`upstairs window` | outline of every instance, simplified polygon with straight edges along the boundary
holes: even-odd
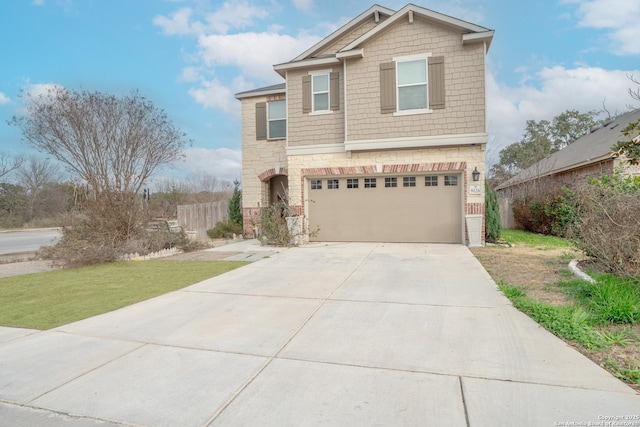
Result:
[[[326,70],[317,70],[311,71],[306,75],[302,76],[302,112],[305,114],[325,114],[340,110],[340,81],[339,72],[328,69]]]
[[[413,60],[397,62],[397,101],[398,111],[427,109],[427,64],[426,59]]]
[[[385,114],[403,115],[429,113],[436,110],[445,108],[445,60],[443,56],[433,57],[428,53],[423,54],[393,58],[393,62],[380,63],[380,113]]]
[[[313,99],[312,111],[329,111],[329,74],[324,74],[312,75],[312,101]]]
[[[270,102],[267,104],[268,114],[268,139],[286,138],[286,100]]]

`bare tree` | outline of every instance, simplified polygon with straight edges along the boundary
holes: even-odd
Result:
[[[23,162],[24,159],[20,156],[16,157],[12,157],[8,153],[0,152],[0,178],[1,178],[15,170],[18,169]]]
[[[24,139],[36,149],[51,156],[61,162],[73,176],[85,183],[94,202],[91,212],[103,229],[110,229],[113,242],[127,239],[139,221],[140,207],[136,201],[137,195],[146,181],[158,167],[181,158],[184,146],[189,143],[185,134],[172,124],[164,111],[155,107],[151,102],[135,91],[128,96],[118,97],[99,92],[72,91],[57,87],[39,95],[24,92],[20,95],[26,102],[26,113],[20,117],[15,117],[9,122],[21,129]]]
[[[33,218],[36,214],[35,210],[36,202],[47,185],[58,183],[61,179],[62,175],[58,165],[46,159],[40,158],[35,156],[31,156],[18,168],[16,173],[18,183],[25,188],[28,198],[27,221]]]

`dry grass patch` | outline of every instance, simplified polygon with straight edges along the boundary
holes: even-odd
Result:
[[[546,241],[546,236],[539,236],[506,230],[505,235],[506,241],[515,242],[514,246],[488,246],[471,250],[497,283],[501,284],[503,289],[508,289],[512,294],[508,295],[515,305],[535,319],[544,327],[544,321],[540,316],[553,315],[570,323],[576,321],[578,328],[578,335],[584,334],[585,339],[575,338],[575,329],[567,328],[574,337],[570,339],[563,335],[564,331],[552,331],[569,344],[636,390],[640,391],[640,324],[636,323],[621,324],[599,321],[597,313],[589,312],[588,301],[576,295],[575,288],[566,283],[575,280],[567,267],[571,259],[582,257],[581,253],[570,247],[568,243],[561,243],[561,239]],[[574,309],[573,317],[566,311]]]

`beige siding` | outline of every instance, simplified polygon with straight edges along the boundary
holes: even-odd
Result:
[[[320,144],[331,144],[344,142],[344,119],[343,76],[342,67],[336,67],[330,70],[339,73],[339,80],[340,106],[338,110],[325,114],[303,113],[303,86],[302,81],[303,77],[308,75],[309,70],[299,71],[291,71],[287,72],[288,120],[288,129],[289,133],[288,146],[298,146]],[[325,67],[317,69],[331,69]]]
[[[334,54],[345,46],[365,33],[380,23],[382,23],[386,18],[381,15],[379,23],[376,23],[373,17],[363,22],[360,26],[347,33],[338,39],[314,56],[318,57],[328,55]]]
[[[348,91],[347,95],[348,115],[348,140],[352,141],[373,139],[445,135],[465,133],[485,133],[485,114],[484,47],[482,43],[462,46],[461,34],[432,24],[417,17],[412,25],[405,20],[401,20],[364,46],[365,56],[361,59],[349,59],[347,65]],[[380,113],[380,87],[379,70],[380,64],[390,62],[394,57],[418,54],[430,53],[434,56],[444,56],[445,72],[446,108],[431,113],[407,116],[396,116]]]
[[[256,103],[268,101],[266,97],[242,99],[242,190],[243,206],[248,208],[266,204],[262,197],[269,192],[262,191],[264,185],[258,177],[262,173],[267,169],[276,168],[282,169],[287,167],[287,162],[284,139],[274,140],[256,140],[256,118],[255,109]]]

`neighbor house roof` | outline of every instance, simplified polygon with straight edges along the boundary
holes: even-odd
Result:
[[[461,40],[462,44],[485,42],[489,47],[495,31],[412,4],[408,4],[397,12],[377,5],[373,6],[318,43],[289,62],[274,65],[274,69],[283,76],[286,70],[318,65],[328,65],[340,63],[341,58],[352,57],[362,57],[364,53],[364,44],[384,31],[400,20],[406,17],[411,23],[416,15],[442,26],[454,29],[462,34]],[[371,19],[372,14],[378,24],[340,49],[334,54],[314,56],[348,32],[359,25],[367,19]],[[380,15],[389,16],[384,20],[380,19]]]
[[[496,190],[502,189],[538,178],[574,169],[616,157],[611,153],[611,148],[621,137],[621,131],[628,123],[636,121],[640,116],[640,110],[635,110],[624,114],[583,136],[561,150],[554,153],[519,173],[507,181],[497,186]]]

